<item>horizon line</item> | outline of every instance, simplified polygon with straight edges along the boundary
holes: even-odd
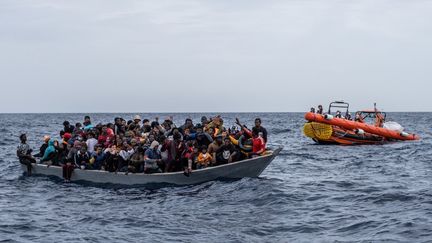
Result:
[[[203,114],[226,113],[224,114],[238,113],[242,114],[249,113],[305,113],[309,111],[177,111],[175,112],[169,111],[153,112],[155,111],[146,112],[140,111],[142,112],[132,111],[123,111],[115,112],[109,111],[111,112],[0,112],[1,115],[16,114],[135,114],[133,113],[142,114],[182,114],[186,113],[199,114]],[[389,113],[432,113],[432,111],[382,111]]]

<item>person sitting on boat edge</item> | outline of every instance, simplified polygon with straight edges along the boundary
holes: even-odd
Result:
[[[32,163],[36,163],[36,161],[32,155],[31,156],[32,150],[27,143],[27,138],[26,134],[22,134],[19,136],[21,144],[17,147],[17,157],[19,158],[19,162],[27,167],[27,175],[29,175],[29,177],[32,173]]]

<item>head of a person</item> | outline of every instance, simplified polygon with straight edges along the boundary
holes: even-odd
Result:
[[[255,121],[255,127],[260,127],[261,125],[261,118],[256,118]]]
[[[199,150],[199,147],[198,146],[194,146],[193,148],[193,152],[196,154],[198,154]]]
[[[215,137],[215,140],[217,144],[222,144],[223,140],[223,139],[222,135],[219,135]]]
[[[141,121],[141,117],[139,115],[135,115],[133,120],[135,124],[139,124]]]
[[[78,123],[75,124],[75,128],[77,129],[81,129],[82,128],[82,124],[78,122]]]
[[[154,134],[149,134],[148,139],[150,144],[151,143],[156,140],[155,139],[155,138]]]
[[[68,121],[64,121],[63,124],[64,127],[69,127],[70,126],[70,122]]]
[[[225,138],[224,141],[224,145],[230,145],[231,143],[230,139],[229,138]]]
[[[207,124],[208,122],[208,118],[206,116],[202,116],[201,119],[201,123],[203,124]]]
[[[321,110],[323,109],[322,105],[318,105],[318,109]]]
[[[80,149],[80,153],[84,154],[85,152],[86,154],[87,148],[85,146],[81,146]]]
[[[19,137],[21,142],[24,143],[27,141],[27,137],[26,134],[21,134]]]
[[[158,149],[159,143],[157,141],[153,141],[150,146],[150,150],[151,149],[155,150]]]
[[[211,135],[213,135],[215,133],[215,129],[213,127],[209,127],[211,128],[208,128],[207,132]]]
[[[43,138],[44,143],[48,143],[50,141],[51,137],[49,135],[45,135]]]
[[[97,146],[96,145],[95,150],[97,154],[101,154],[102,152],[102,147],[101,146]]]
[[[188,126],[193,126],[193,124],[192,119],[188,118],[185,120],[185,126],[190,127]]]
[[[338,115],[342,114],[341,113],[339,110],[335,113]]]
[[[179,134],[173,134],[173,138],[176,142],[177,141],[181,140],[181,135]]]
[[[69,133],[64,133],[63,137],[64,141],[69,141],[72,137],[73,136]]]
[[[207,154],[207,145],[206,147],[205,145],[201,147],[201,153],[205,154],[206,152]]]
[[[121,120],[120,117],[116,117],[114,120],[114,122],[116,125],[120,125],[121,124]]]
[[[151,128],[156,131],[159,132],[159,123],[157,121],[153,121],[151,124]]]
[[[108,127],[105,125],[102,127],[102,134],[106,135]]]
[[[84,117],[84,122],[87,123],[91,123],[91,120],[90,115],[89,117],[88,115]]]
[[[150,125],[150,121],[148,119],[144,119],[143,121],[143,125],[147,125],[146,126]]]
[[[310,108],[310,112],[311,112],[315,113],[315,109],[316,108],[312,107]]]
[[[201,124],[197,124],[195,128],[197,134],[199,134],[203,133],[203,128]]]

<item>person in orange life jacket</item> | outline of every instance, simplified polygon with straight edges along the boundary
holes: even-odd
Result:
[[[212,157],[209,152],[208,154],[207,148],[208,147],[204,145],[201,149],[201,153],[199,153],[197,160],[197,169],[200,169],[205,168],[209,166],[211,161],[214,159]]]

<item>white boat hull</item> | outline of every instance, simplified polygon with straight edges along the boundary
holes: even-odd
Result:
[[[136,186],[150,184],[162,184],[185,185],[197,184],[209,181],[228,179],[239,179],[247,177],[258,177],[271,162],[279,153],[282,149],[282,146],[266,155],[233,163],[193,171],[189,177],[184,175],[183,172],[149,174],[137,173],[130,173],[126,174],[122,172],[115,173],[111,172],[96,170],[87,170],[75,169],[71,177],[71,181],[92,183],[99,184],[110,184],[118,186]],[[32,175],[39,175],[50,176],[59,178],[63,178],[62,168],[57,166],[49,166],[42,164],[33,164]],[[27,172],[27,167],[22,165],[23,172]]]

